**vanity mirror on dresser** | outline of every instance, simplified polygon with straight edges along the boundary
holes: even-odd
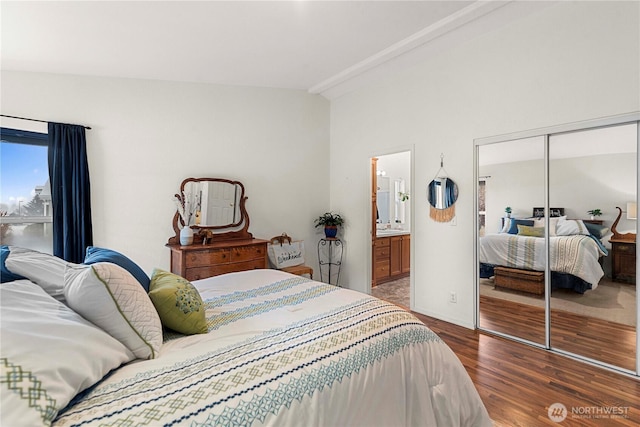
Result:
[[[184,212],[184,218],[177,210],[173,219],[173,227],[175,235],[170,238],[167,244],[171,252],[171,272],[192,281],[227,273],[255,269],[268,268],[267,240],[255,239],[249,231],[249,217],[245,207],[247,199],[242,182],[216,178],[187,178],[182,182],[179,194],[174,195]],[[186,225],[194,230],[193,245],[180,245],[180,232]]]

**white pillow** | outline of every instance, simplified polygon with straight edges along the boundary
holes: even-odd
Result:
[[[568,220],[564,219],[557,222],[556,235],[559,236],[582,235],[589,235],[590,233],[584,224],[582,220]]]
[[[76,394],[98,382],[110,371],[125,363],[135,359],[134,355],[122,344],[49,295],[39,286],[25,279],[3,284],[0,288],[0,299],[2,318],[0,325],[2,338],[0,375],[3,379],[0,383],[2,426],[50,426],[60,410],[66,406]]]
[[[500,233],[506,233],[509,231],[511,224],[511,218],[509,217],[505,218],[502,219],[504,219],[504,223]]]
[[[557,235],[556,233],[557,225],[559,221],[566,220],[567,216],[563,216],[561,217],[551,217],[549,220],[549,236],[552,237]],[[545,218],[543,217],[541,218],[536,218],[534,221],[534,227],[544,227],[545,225]]]
[[[163,339],[161,322],[158,314],[146,292],[137,280],[127,270],[113,263],[101,262],[90,265],[70,266],[65,271],[65,294],[68,306],[121,342],[140,359],[156,358]]]
[[[49,254],[39,252],[29,249],[13,246],[9,246],[10,251],[5,263],[7,269],[13,273],[24,277],[40,286],[50,295],[61,302],[65,302],[64,297],[64,274],[66,266],[70,263],[62,259]]]

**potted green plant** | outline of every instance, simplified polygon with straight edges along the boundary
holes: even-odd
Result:
[[[326,238],[336,238],[338,226],[342,226],[344,223],[344,219],[338,214],[327,212],[317,218],[314,222],[316,228],[323,226]]]
[[[510,218],[512,210],[509,206],[505,208],[506,217],[509,218]]]
[[[591,215],[591,219],[594,220],[595,218],[595,217],[603,215],[600,209],[593,209],[586,212]]]

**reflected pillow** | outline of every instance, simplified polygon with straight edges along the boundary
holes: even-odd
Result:
[[[507,217],[503,218],[503,226],[500,232],[503,233],[508,233],[509,229],[511,225],[511,218]]]
[[[556,233],[557,223],[562,220],[566,220],[566,216],[561,216],[563,217],[551,217],[549,220],[549,236],[551,237],[556,236]],[[534,223],[534,227],[545,227],[545,218],[543,217],[541,218],[537,218]]]
[[[585,226],[590,233],[590,234],[599,239],[601,239],[606,236],[609,232],[610,231],[608,227],[602,225],[587,223],[589,222],[583,222]]]
[[[207,333],[208,329],[205,314],[205,307],[202,299],[198,291],[189,281],[178,275],[159,269],[155,269],[152,275],[149,292],[149,296],[157,311],[164,326],[175,331],[188,335],[192,334]]]
[[[130,272],[148,293],[150,279],[146,273],[134,262],[126,256],[114,250],[91,246],[86,249],[84,264],[93,264],[99,262],[108,262],[118,265]]]
[[[559,221],[556,228],[556,235],[559,236],[582,235],[589,235],[590,233],[586,227],[582,220],[568,220],[564,219]]]
[[[69,307],[108,333],[122,343],[140,359],[152,359],[156,357],[163,340],[161,322],[155,309],[146,292],[129,272],[116,264],[101,262],[89,266],[83,265],[67,268],[65,272],[65,294]]]
[[[518,235],[533,237],[544,237],[545,232],[545,228],[543,227],[538,227],[522,225],[518,225]]]
[[[523,225],[533,227],[534,223],[534,220],[516,219],[511,219],[510,227],[508,231],[509,234],[518,234],[518,225]]]

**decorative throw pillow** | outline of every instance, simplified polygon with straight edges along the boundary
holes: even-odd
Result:
[[[107,262],[115,264],[125,269],[135,277],[145,290],[148,292],[150,279],[146,273],[134,262],[126,256],[118,252],[111,249],[89,246],[86,250],[84,264],[94,264],[100,262]]]
[[[589,223],[587,222],[583,222],[585,226],[590,233],[592,235],[598,239],[601,239],[606,236],[609,232],[610,231],[608,227],[602,225]]]
[[[589,231],[581,220],[568,220],[564,219],[559,221],[556,228],[556,235],[559,236],[582,235],[590,235]]]
[[[22,279],[26,278],[16,274],[15,274],[7,269],[6,264],[6,260],[10,252],[9,246],[5,245],[0,245],[0,283],[3,283]]]
[[[556,233],[557,223],[562,220],[566,220],[566,216],[561,216],[563,217],[553,217],[549,218],[549,236],[551,237],[556,236]],[[534,227],[545,227],[545,219],[544,217],[542,218],[537,218],[534,223]]]
[[[50,426],[60,410],[64,408],[76,394],[98,382],[109,372],[123,364],[135,359],[134,355],[122,344],[65,305],[51,297],[39,286],[27,280],[3,284],[0,288],[0,299],[2,318],[0,325],[2,339],[0,371],[0,385],[2,426]]]
[[[544,237],[545,229],[544,227],[538,227],[522,225],[518,225],[518,235],[533,237]]]
[[[150,286],[149,296],[160,316],[163,326],[184,334],[190,334],[207,333],[208,331],[203,300],[197,290],[190,282],[178,275],[159,269],[154,269],[152,276]]]
[[[124,268],[112,263],[101,262],[89,266],[83,265],[67,268],[65,274],[65,295],[69,306],[74,310],[121,342],[139,358],[144,359],[155,358],[162,344],[162,325],[157,313],[148,295],[135,278]]]
[[[518,234],[518,225],[522,225],[531,226],[531,228],[534,224],[534,220],[517,219],[513,219],[512,217],[510,227],[508,231],[509,234]]]
[[[7,269],[11,272],[21,276],[40,286],[50,295],[61,302],[65,302],[64,291],[64,276],[65,268],[69,263],[62,259],[49,254],[36,251],[30,249],[13,246],[9,246],[9,252],[5,262]]]

